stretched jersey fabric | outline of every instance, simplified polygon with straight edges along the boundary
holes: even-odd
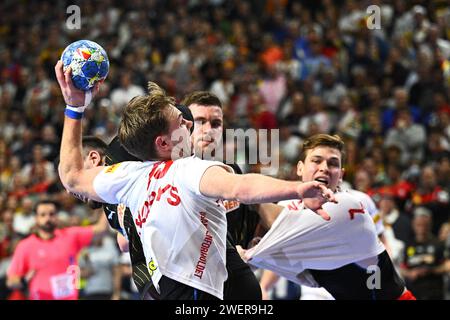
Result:
[[[219,298],[223,299],[223,284],[227,276],[225,265],[225,250],[226,226],[225,209],[221,201],[203,196],[199,190],[200,180],[207,168],[217,165],[232,171],[232,169],[219,162],[205,161],[193,157],[172,161],[124,162],[105,168],[94,180],[95,191],[106,203],[122,203],[130,208],[137,231],[142,243],[147,267],[155,288],[159,291],[158,283],[163,275],[182,283],[206,292]]]
[[[267,233],[255,247],[247,251],[246,257],[251,265],[272,270],[292,281],[301,284],[311,286],[319,286],[307,269],[324,270],[332,270],[353,263],[377,256],[386,249],[378,239],[373,222],[371,218],[360,202],[346,192],[342,192],[335,195],[339,203],[327,203],[323,205],[324,210],[330,215],[331,221],[326,221],[314,212],[305,208],[301,200],[292,200],[281,213]]]
[[[372,219],[375,224],[376,231],[378,236],[384,232],[384,227],[383,222],[380,216],[379,211],[371,197],[367,194],[363,192],[357,190],[351,189],[347,190],[346,191],[357,199],[362,202],[363,205],[368,212]]]
[[[321,272],[317,271],[311,271],[314,275],[317,281],[320,275],[321,280],[325,279],[324,274],[325,273],[332,276],[328,276],[326,281],[321,281],[319,285],[325,285],[329,288],[332,288],[334,296],[339,299],[344,295],[346,299],[355,299],[354,297],[361,299],[365,298],[370,299],[378,296],[387,298],[387,295],[379,295],[379,289],[369,293],[365,284],[367,280],[366,278],[372,274],[361,268],[357,268],[353,270],[352,266],[348,265],[335,272],[325,271]],[[374,222],[376,231],[378,236],[384,232],[383,221],[380,216],[379,211],[375,203],[369,195],[360,191],[352,189],[340,189],[344,190],[353,196],[362,203]],[[302,299],[304,291],[310,293],[326,299],[333,299],[329,292],[322,288],[311,288],[306,286],[302,286]],[[382,279],[385,280],[390,279],[394,281],[387,282],[388,285],[392,283],[401,283],[399,276],[388,272],[389,274]],[[379,257],[378,261],[381,262],[380,270],[391,269],[389,265],[392,262]],[[334,280],[339,277],[346,282],[345,287],[347,288],[343,291],[339,290],[339,284],[341,283]],[[346,295],[350,290],[351,285],[353,285],[351,292],[352,292],[353,296]],[[396,292],[399,290],[388,290],[392,292]],[[345,279],[344,274],[350,276]],[[351,272],[345,273],[346,269]],[[360,276],[356,277],[355,272]],[[386,284],[383,288],[387,288]]]

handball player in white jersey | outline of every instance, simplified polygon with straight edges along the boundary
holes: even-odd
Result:
[[[91,92],[86,93],[75,88],[72,83],[70,68],[64,73],[61,60],[54,68],[66,105],[59,169],[61,181],[67,190],[93,200],[106,203],[121,203],[130,208],[139,235],[141,239],[148,269],[155,287],[162,299],[223,299],[223,283],[227,277],[225,265],[226,217],[222,200],[237,200],[243,203],[264,203],[297,198],[310,199],[309,204],[312,209],[317,209],[329,201],[335,201],[333,193],[324,185],[316,181],[304,183],[280,180],[254,174],[234,175],[231,168],[219,162],[201,160],[190,155],[189,127],[193,124],[183,119],[181,112],[175,108],[173,98],[167,96],[159,86],[149,82],[149,95],[134,97],[124,109],[119,129],[119,138],[124,149],[144,162],[125,162],[101,168],[83,169],[81,146],[82,120],[84,109],[89,105]],[[97,84],[92,93],[98,92]],[[172,160],[184,156],[188,158]]]
[[[336,193],[337,203],[324,203],[321,214],[330,216],[328,221],[321,219],[309,209],[309,199],[282,201],[282,205],[264,206],[273,213],[279,213],[271,228],[257,246],[245,252],[244,256],[249,263],[261,268],[268,269],[297,283],[314,287],[323,287],[336,299],[415,299],[406,288],[403,281],[397,273],[382,243],[378,238],[374,223],[361,201],[346,191]],[[338,136],[319,134],[305,140],[297,171],[303,181],[319,181],[332,190],[336,190],[344,171],[342,167],[342,153],[345,145]]]
[[[384,227],[377,206],[369,195],[363,192],[350,188],[350,186],[341,182],[338,188],[339,191],[345,191],[347,192],[361,202],[373,220],[378,237],[383,243],[388,251],[389,253],[389,249],[386,245],[383,233],[384,231]],[[301,285],[301,300],[334,300],[333,296],[323,288],[310,287],[305,285]],[[279,275],[269,270],[264,270],[260,280],[260,284],[264,299],[269,299],[269,292],[274,286],[279,279]],[[278,203],[281,206],[289,205],[290,201],[282,201]]]

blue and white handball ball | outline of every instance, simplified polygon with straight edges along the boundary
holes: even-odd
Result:
[[[64,72],[70,65],[72,72],[72,80],[75,87],[81,90],[86,91],[90,90],[94,86],[96,82],[105,79],[109,70],[109,61],[105,50],[98,44],[89,40],[80,40],[70,44],[70,45],[66,47],[62,54],[61,59],[63,63]]]

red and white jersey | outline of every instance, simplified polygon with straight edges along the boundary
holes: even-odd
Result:
[[[348,192],[360,201],[361,201],[364,206],[370,215],[371,216],[376,228],[377,235],[381,235],[384,231],[384,227],[383,222],[379,213],[379,209],[377,207],[375,203],[369,195],[363,192],[353,189],[347,189],[349,190],[345,190]]]
[[[148,269],[155,286],[159,292],[158,284],[162,275],[223,299],[223,285],[228,273],[225,268],[226,236],[227,231],[225,209],[221,201],[203,196],[200,192],[200,180],[207,168],[217,165],[221,166],[232,172],[231,168],[220,162],[201,160],[195,156],[173,161],[122,162],[105,168],[94,180],[95,191],[104,201],[112,204],[122,203],[131,209],[136,227],[141,239]]]
[[[332,220],[326,221],[310,209],[306,209],[300,200],[283,201],[282,204],[286,207],[280,214],[266,234],[254,248],[248,250],[246,254],[249,263],[258,267],[271,270],[280,275],[296,283],[314,286],[314,281],[308,272],[304,272],[308,269],[323,270],[332,270],[351,263],[357,263],[375,257],[386,249],[378,239],[372,219],[361,203],[347,192],[336,193],[338,204],[332,203],[323,204],[323,208],[330,216]]]

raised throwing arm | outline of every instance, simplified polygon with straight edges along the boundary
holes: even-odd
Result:
[[[60,161],[58,169],[60,178],[62,183],[67,190],[93,200],[99,201],[103,201],[95,192],[93,186],[93,181],[95,177],[105,167],[97,167],[87,170],[83,169],[82,146],[82,113],[84,109],[89,102],[91,93],[86,93],[74,87],[71,78],[71,71],[69,67],[64,73],[62,61],[58,61],[55,67],[55,74],[65,101],[68,108],[66,108],[62,138],[60,152]],[[94,96],[98,91],[98,82],[93,91]]]

